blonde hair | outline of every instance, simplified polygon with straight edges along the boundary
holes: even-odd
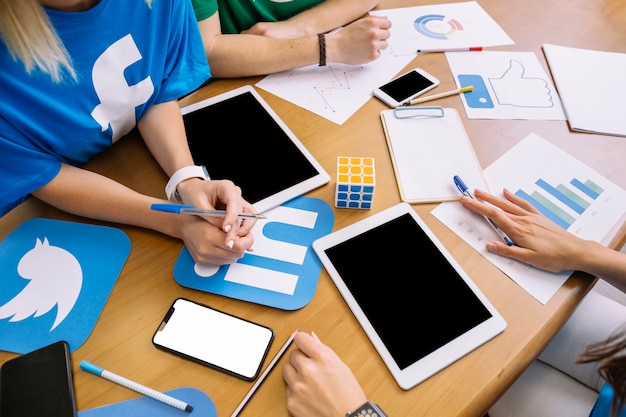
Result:
[[[36,69],[48,74],[57,83],[63,80],[64,74],[68,74],[74,81],[78,78],[74,69],[70,55],[63,44],[44,9],[38,0],[0,0],[0,35],[13,59],[22,61],[27,72],[30,73]],[[146,4],[150,7],[153,0],[145,0]]]

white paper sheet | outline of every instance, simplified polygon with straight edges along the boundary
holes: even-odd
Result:
[[[620,53],[598,51],[544,44],[543,49],[556,85],[561,96],[571,130],[619,136],[626,136],[626,106],[623,101],[626,96],[626,54]]]
[[[390,49],[397,55],[415,55],[418,49],[436,49],[480,46],[484,47],[514,44],[512,40],[497,23],[486,12],[476,1],[407,7],[402,8],[375,10],[370,12],[371,15],[386,16],[392,21],[391,36],[388,41]]]
[[[461,95],[468,119],[523,119],[546,120],[566,120],[560,98],[550,76],[541,65],[536,55],[531,52],[481,51],[483,52],[445,53],[448,62],[458,88],[473,84],[474,90]]]
[[[390,50],[384,50],[378,59],[365,65],[350,65],[330,63],[326,66],[322,67],[314,65],[269,75],[258,82],[256,86],[329,120],[337,124],[341,125],[372,97],[373,89],[395,77],[414,57],[408,56],[398,57],[392,54]]]

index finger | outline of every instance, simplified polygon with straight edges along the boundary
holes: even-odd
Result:
[[[318,353],[321,347],[324,346],[318,338],[310,334],[303,332],[299,331],[294,338],[294,342],[298,349],[304,353],[307,357],[312,358],[319,356]]]

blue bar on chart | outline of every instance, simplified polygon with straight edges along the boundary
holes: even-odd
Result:
[[[583,194],[594,201],[605,190],[590,180],[583,182],[575,178],[571,180],[569,184],[559,184],[554,186],[540,178],[535,183],[541,190],[529,193],[520,189],[515,194],[519,197],[529,202],[545,216],[567,230],[574,222],[591,204],[591,203],[580,194]],[[546,196],[549,195],[558,201],[555,202]],[[577,214],[573,216],[566,208]],[[546,195],[541,191],[546,191]]]

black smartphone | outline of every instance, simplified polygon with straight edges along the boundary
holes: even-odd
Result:
[[[274,331],[268,327],[184,298],[178,298],[172,304],[158,328],[153,337],[153,343],[156,347],[195,361],[246,380],[256,379],[274,338]]]
[[[414,98],[434,88],[439,85],[439,80],[431,74],[420,68],[415,68],[401,75],[385,84],[373,90],[374,95],[391,107],[397,107],[409,102]]]
[[[6,361],[0,368],[0,416],[5,417],[77,417],[76,408],[69,345],[64,341],[59,341]]]

